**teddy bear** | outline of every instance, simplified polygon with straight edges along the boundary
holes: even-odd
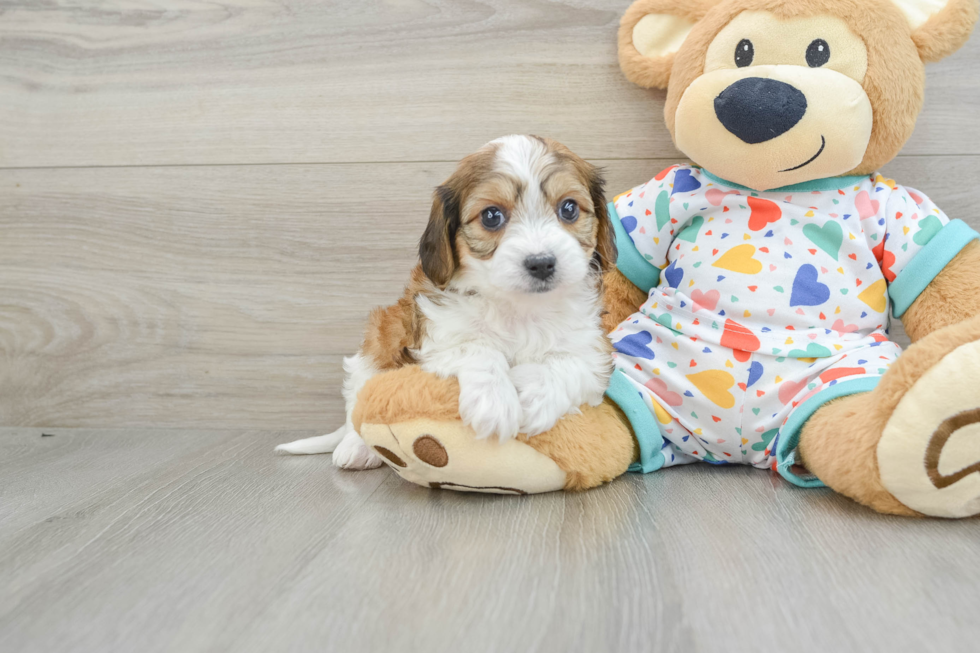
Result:
[[[604,275],[605,326],[614,347],[614,371],[602,405],[581,407],[543,434],[502,442],[477,439],[459,417],[457,383],[410,366],[375,376],[359,393],[352,421],[364,439],[405,480],[435,488],[517,494],[593,488],[630,471],[648,473],[683,464],[746,464],[770,470],[800,488],[825,486],[881,513],[956,518],[980,514],[980,244],[973,228],[944,214],[925,194],[878,174],[910,137],[924,97],[924,64],[950,55],[966,41],[979,14],[976,0],[638,0],[624,13],[619,30],[619,61],[626,78],[643,87],[666,89],[665,121],[675,144],[694,164],[672,166],[644,183],[617,195],[607,205],[619,252],[616,267]],[[913,343],[905,352],[887,336],[890,318],[900,318]]]

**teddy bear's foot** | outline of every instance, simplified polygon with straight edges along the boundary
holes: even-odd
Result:
[[[353,416],[353,424],[364,440],[395,472],[408,481],[429,487],[462,491],[510,494],[527,494],[563,490],[584,490],[609,481],[624,472],[637,455],[636,444],[625,417],[609,402],[596,407],[584,405],[580,412],[561,419],[551,430],[531,438],[521,434],[517,438],[500,441],[496,438],[477,439],[474,430],[462,422],[458,409],[459,386],[455,379],[441,379],[413,365],[374,376],[360,392]]]
[[[945,517],[964,517],[980,514],[980,385],[977,381],[980,370],[980,342],[972,342],[956,347],[922,375],[900,400],[885,427],[877,447],[877,459],[882,485],[905,505],[922,514]]]
[[[444,421],[420,418],[389,424],[362,423],[361,429],[365,441],[381,456],[391,469],[410,482],[435,488],[471,492],[510,494],[532,494],[563,489],[567,476],[554,461],[518,440],[477,439],[473,431],[459,420]]]
[[[980,316],[939,330],[915,343],[891,367],[873,392],[846,397],[825,405],[810,418],[801,435],[800,452],[804,464],[828,486],[883,513],[957,518],[980,514],[980,385],[976,382],[980,363]]]

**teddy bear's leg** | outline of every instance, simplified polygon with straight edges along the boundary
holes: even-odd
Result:
[[[458,383],[453,379],[441,379],[413,365],[376,376],[366,384],[359,395],[353,418],[354,425],[367,444],[377,451],[394,471],[411,482],[432,487],[465,491],[523,494],[562,490],[583,490],[606,482],[622,474],[639,454],[626,418],[610,401],[597,407],[583,406],[579,414],[566,416],[550,431],[531,438],[521,435],[517,439],[499,442],[494,438],[478,440],[472,430],[461,421],[458,411]]]
[[[872,392],[839,399],[823,406],[809,419],[801,432],[798,451],[801,463],[831,488],[883,513],[963,518],[980,513],[980,386],[977,381],[980,364],[980,316],[942,328],[917,341],[891,367]]]

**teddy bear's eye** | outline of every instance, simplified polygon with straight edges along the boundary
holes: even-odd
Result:
[[[828,62],[830,57],[830,49],[828,43],[822,39],[816,39],[809,44],[806,53],[806,60],[809,66],[814,68],[822,66]]]
[[[754,58],[754,47],[751,41],[747,39],[742,39],[736,47],[735,55],[734,59],[737,67],[745,67],[751,64]]]

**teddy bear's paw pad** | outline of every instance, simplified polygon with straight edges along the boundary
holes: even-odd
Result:
[[[923,374],[904,396],[889,420],[879,441],[877,452],[881,481],[885,488],[905,505],[926,515],[955,518],[980,514],[980,382],[980,342],[972,342],[961,346],[949,353],[936,365]]]
[[[511,494],[527,494],[559,490],[564,487],[566,476],[554,461],[519,440],[477,439],[473,430],[459,421],[441,421],[426,419],[417,419],[391,424],[361,424],[361,434],[364,440],[391,469],[410,482],[433,488],[472,492]]]

